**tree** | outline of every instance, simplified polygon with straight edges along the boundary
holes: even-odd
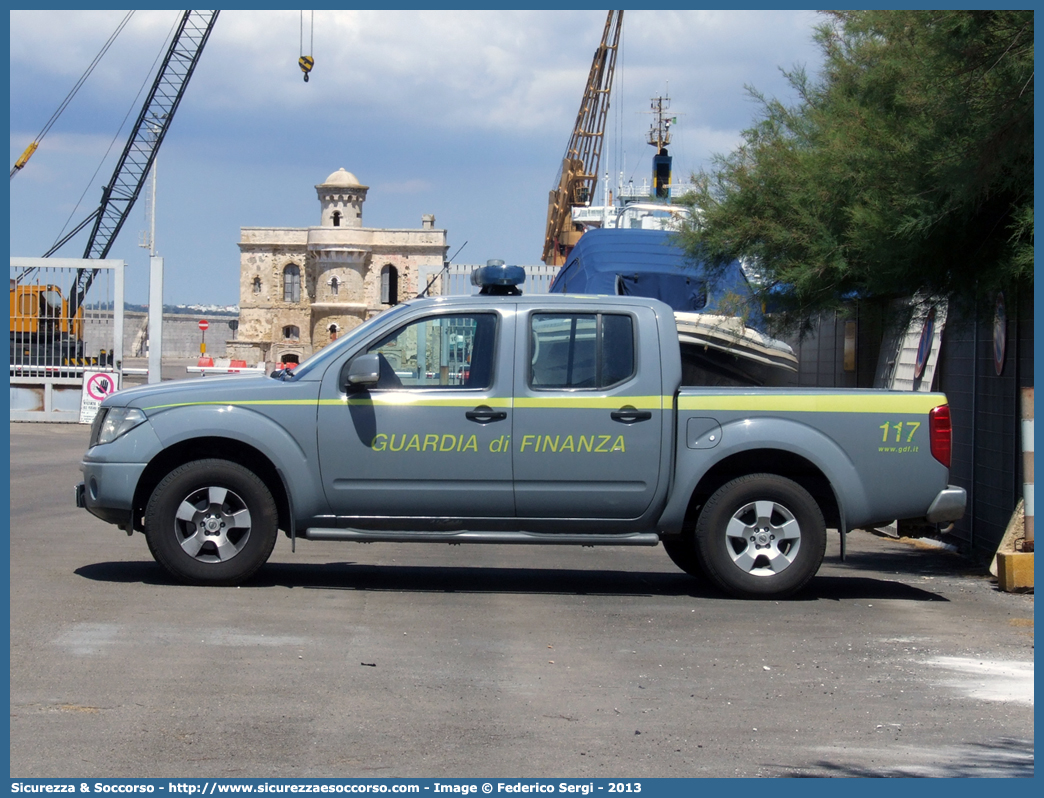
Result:
[[[815,36],[826,57],[821,77],[813,82],[800,68],[786,74],[800,99],[793,108],[748,89],[760,104],[760,115],[733,154],[715,157],[712,168],[695,176],[692,223],[681,233],[684,247],[718,266],[743,256],[753,262],[765,280],[761,289],[781,311],[783,321],[801,322],[854,298],[897,297],[924,292],[971,304],[977,294],[1033,283],[1033,11],[892,11],[829,11]]]

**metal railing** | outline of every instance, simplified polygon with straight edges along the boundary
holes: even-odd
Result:
[[[479,288],[471,284],[470,280],[472,272],[484,264],[450,264],[441,281],[441,294],[445,296],[452,295],[456,296],[478,294]],[[526,273],[526,279],[521,288],[525,294],[547,294],[551,284],[560,267],[541,264],[522,266]]]

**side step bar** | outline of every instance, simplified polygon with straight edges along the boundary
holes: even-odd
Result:
[[[613,534],[597,533],[544,533],[517,531],[440,531],[420,532],[398,531],[368,531],[338,528],[309,528],[298,536],[311,540],[374,542],[418,542],[458,544],[465,543],[532,544],[572,545],[593,546],[597,545],[656,546],[659,542],[659,537],[655,532]]]

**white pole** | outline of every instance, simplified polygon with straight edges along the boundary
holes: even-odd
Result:
[[[151,181],[152,187],[150,209],[150,224],[149,243],[150,257],[156,256],[155,235],[156,207],[157,173],[158,169],[158,154],[153,160]]]
[[[114,321],[113,344],[113,365],[117,372],[118,385],[122,388],[124,354],[123,347],[124,322],[125,284],[125,261],[119,260],[114,267],[115,275],[113,317]]]
[[[148,322],[149,332],[148,383],[161,383],[163,306],[163,257],[152,255],[150,259],[149,312]]]
[[[151,194],[149,206],[149,222],[148,245],[150,256],[150,274],[148,324],[148,384],[158,383],[162,381],[162,333],[163,299],[163,258],[156,255],[156,215],[158,154],[153,159],[151,179]],[[159,129],[158,125],[152,125],[152,135],[157,137]]]

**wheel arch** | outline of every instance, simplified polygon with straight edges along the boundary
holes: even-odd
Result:
[[[810,460],[793,452],[777,449],[759,448],[737,452],[722,459],[705,472],[692,490],[685,514],[683,530],[694,529],[700,511],[714,492],[735,478],[751,474],[762,473],[773,474],[793,481],[805,489],[819,505],[828,528],[840,528],[843,520],[841,507],[833,486],[823,471]]]
[[[151,495],[161,480],[174,469],[191,461],[210,458],[233,462],[251,471],[266,485],[276,504],[278,511],[278,527],[289,534],[292,521],[290,502],[286,487],[275,465],[267,455],[249,444],[239,440],[217,436],[208,436],[180,441],[164,449],[151,460],[139,479],[135,490],[133,502],[133,525],[135,530],[143,531],[145,509]]]

